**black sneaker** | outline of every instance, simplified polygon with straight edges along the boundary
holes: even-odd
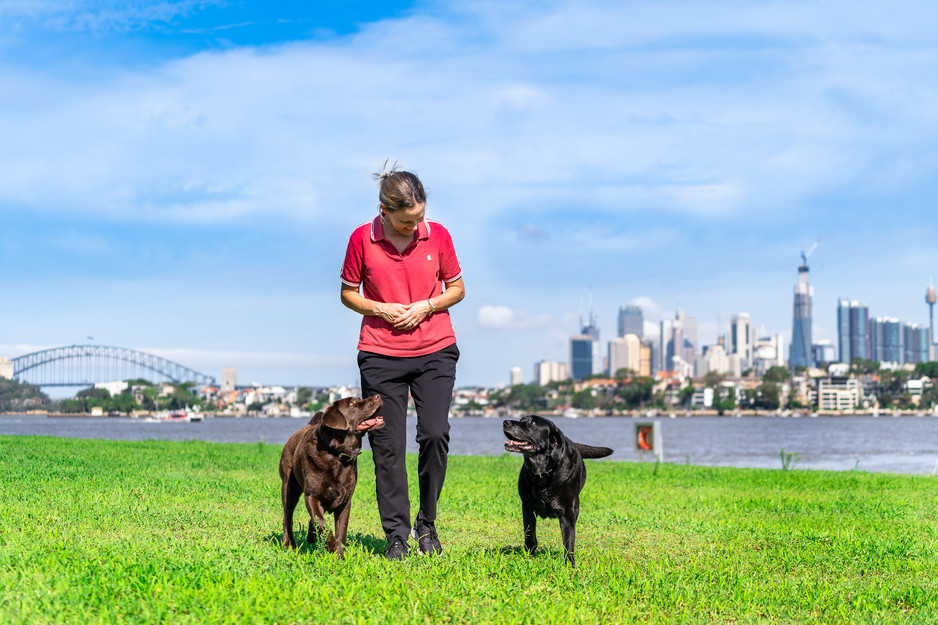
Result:
[[[394,536],[389,539],[385,554],[385,559],[392,561],[397,561],[406,559],[409,554],[409,547],[404,539]]]
[[[442,548],[438,538],[434,523],[426,521],[418,516],[415,522],[411,534],[412,537],[417,540],[421,554],[438,555],[442,554]]]

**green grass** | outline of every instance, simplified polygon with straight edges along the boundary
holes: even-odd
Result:
[[[452,457],[437,525],[446,552],[440,558],[413,557],[395,564],[382,559],[384,542],[375,504],[372,459],[363,453],[350,526],[350,545],[344,562],[320,548],[280,549],[279,445],[96,441],[31,437],[0,437],[0,622],[5,623],[559,623],[938,623],[938,479],[929,476],[739,469],[590,461],[578,527],[577,568],[565,566],[557,520],[539,521],[541,550],[531,558],[523,552],[519,500],[515,489],[520,457]],[[297,538],[303,539],[308,516],[301,505],[297,512]]]

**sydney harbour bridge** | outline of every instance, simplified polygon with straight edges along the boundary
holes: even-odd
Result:
[[[98,345],[74,345],[47,349],[27,354],[11,359],[14,379],[41,387],[54,386],[90,386],[96,383],[142,379],[155,383],[168,382],[179,384],[189,382],[198,385],[214,385],[214,378],[169,360],[148,353],[126,348]]]

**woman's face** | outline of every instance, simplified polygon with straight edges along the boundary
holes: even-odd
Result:
[[[386,217],[387,221],[398,234],[404,236],[411,236],[416,232],[418,224],[424,220],[425,216],[425,203],[419,203],[412,207],[402,209],[392,212],[388,211],[382,207],[382,213]]]

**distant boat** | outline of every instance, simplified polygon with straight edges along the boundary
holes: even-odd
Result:
[[[166,411],[158,415],[157,414],[158,420],[165,422],[195,422],[202,421],[203,417],[198,410],[193,410],[187,407],[186,409],[182,410]]]
[[[160,420],[166,422],[187,422],[191,421],[191,415],[185,411],[180,410],[178,411],[167,411],[160,416]]]

